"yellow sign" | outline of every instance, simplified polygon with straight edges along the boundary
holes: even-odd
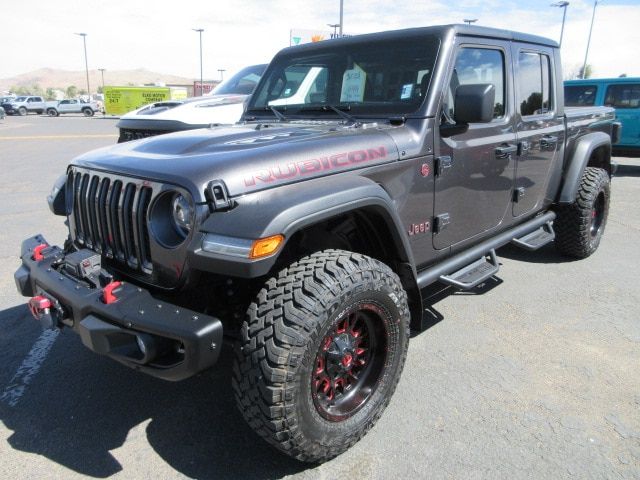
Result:
[[[150,103],[168,100],[171,98],[171,92],[169,87],[120,87],[104,86],[104,104],[106,114],[115,115],[123,115],[131,111]]]

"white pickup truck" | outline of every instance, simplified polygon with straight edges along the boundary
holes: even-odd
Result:
[[[60,114],[75,113],[81,113],[85,116],[90,117],[100,110],[96,102],[89,102],[79,99],[66,99],[61,101],[47,102],[46,109],[47,116],[59,116]]]
[[[42,114],[45,110],[46,107],[44,99],[40,96],[20,96],[13,99],[6,101],[1,105],[8,114],[12,115],[17,113],[22,116],[32,113]]]

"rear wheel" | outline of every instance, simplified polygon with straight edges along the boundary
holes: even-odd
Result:
[[[329,250],[315,253],[294,263],[269,280],[250,306],[242,330],[234,367],[233,385],[238,406],[249,424],[267,441],[289,455],[303,461],[317,462],[327,460],[343,452],[360,439],[379,418],[394,392],[406,358],[409,332],[409,313],[406,294],[396,274],[383,263],[363,255],[337,250]]]
[[[604,169],[593,167],[587,167],[584,172],[576,199],[573,204],[561,207],[558,211],[554,226],[556,234],[556,246],[559,252],[565,255],[577,258],[586,258],[597,250],[605,228],[608,215],[610,192],[610,179],[608,174]]]
[[[94,114],[93,110],[89,108],[84,108],[82,111],[84,115],[84,116],[89,117],[93,116]]]

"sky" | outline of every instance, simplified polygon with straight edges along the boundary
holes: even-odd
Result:
[[[332,30],[325,25],[339,22],[339,0],[179,0],[32,0],[26,9],[23,1],[2,0],[0,10],[3,21],[0,30],[0,79],[45,67],[75,70],[84,70],[82,39],[73,32],[86,32],[89,69],[104,68],[107,84],[109,70],[144,68],[161,73],[196,78],[200,75],[199,40],[194,28],[203,28],[203,75],[205,79],[219,80],[218,68],[227,70],[225,77],[246,65],[267,62],[282,48],[289,46],[290,29]],[[559,39],[562,20],[562,9],[549,6],[553,0],[510,1],[506,0],[416,0],[409,1],[376,0],[344,0],[344,33],[355,34],[440,24],[459,23],[466,18],[478,18],[477,25],[509,29]],[[588,61],[593,67],[595,77],[618,76],[624,72],[629,76],[640,76],[640,0],[599,0],[597,8]],[[562,52],[566,78],[583,64],[594,0],[571,0],[567,12]]]

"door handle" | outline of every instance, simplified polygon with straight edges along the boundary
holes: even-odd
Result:
[[[517,153],[519,157],[527,154],[531,146],[529,142],[524,140],[520,142],[519,141]]]
[[[542,137],[540,141],[540,145],[541,149],[548,148],[555,148],[556,145],[558,141],[558,137],[556,136],[555,136],[546,135]]]
[[[503,144],[495,149],[495,153],[496,157],[501,159],[508,158],[512,153],[516,153],[517,151],[517,146],[515,145],[507,144]]]

